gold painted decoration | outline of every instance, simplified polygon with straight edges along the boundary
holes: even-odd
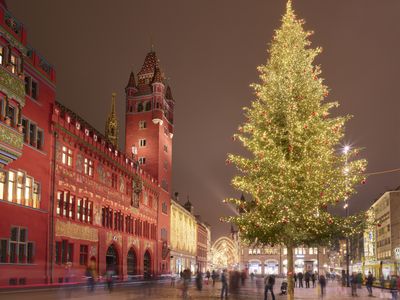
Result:
[[[0,90],[6,94],[11,98],[15,99],[21,106],[25,106],[25,90],[24,81],[21,79],[12,74],[2,67],[0,67]]]
[[[96,242],[98,241],[98,230],[94,228],[77,224],[74,223],[57,220],[56,222],[56,226],[55,230],[56,236],[60,236],[89,241]]]

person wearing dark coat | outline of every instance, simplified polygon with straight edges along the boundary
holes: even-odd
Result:
[[[311,277],[309,272],[307,271],[305,274],[305,278],[306,288],[310,288],[310,277]]]
[[[221,276],[222,289],[221,290],[221,299],[223,299],[225,295],[226,300],[228,297],[228,276],[226,268],[222,273]]]
[[[374,296],[372,294],[372,287],[374,279],[372,273],[370,272],[369,271],[368,276],[366,282],[366,287],[368,291],[368,296],[370,297]]]
[[[301,272],[299,272],[297,276],[299,283],[299,289],[300,287],[303,288],[303,273]]]
[[[275,279],[274,275],[270,275],[267,279],[266,277],[264,296],[264,300],[267,300],[268,296],[268,291],[270,291],[271,292],[272,300],[275,300],[275,296],[273,290],[274,285],[275,283]]]
[[[213,288],[215,286],[215,282],[218,276],[217,275],[216,271],[214,270],[212,270],[211,276],[212,280],[212,284]]]
[[[319,277],[319,281],[321,289],[321,296],[323,297],[325,292],[326,282],[325,276],[323,274]]]
[[[317,276],[316,277],[316,273],[312,273],[311,275],[311,279],[313,288],[315,288],[315,284]]]

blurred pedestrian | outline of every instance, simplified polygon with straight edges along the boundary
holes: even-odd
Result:
[[[72,264],[71,262],[67,262],[65,266],[65,270],[64,281],[67,285],[69,285],[71,281],[72,283],[72,276],[73,278],[72,269]],[[71,291],[72,291],[70,286],[67,286],[66,285],[65,290],[66,298],[70,298],[71,296]]]
[[[97,278],[95,267],[95,261],[93,260],[91,260],[88,265],[85,272],[85,275],[87,279],[88,288],[89,292],[93,292],[95,287],[95,283]]]
[[[227,271],[228,270],[224,269],[221,275],[221,281],[222,285],[221,294],[221,298],[222,300],[225,295],[226,300],[228,297],[228,276]]]
[[[255,276],[254,272],[251,272],[250,277],[251,277],[251,281],[253,281]]]
[[[247,272],[244,268],[241,273],[241,283],[243,287],[245,285],[245,281],[247,277]]]
[[[197,290],[201,291],[202,289],[203,280],[203,276],[200,270],[198,270],[196,276],[196,284]]]
[[[310,288],[310,276],[311,278],[310,273],[308,270],[305,274],[305,280],[306,288]]]
[[[323,297],[325,293],[326,281],[326,279],[324,275],[322,273],[319,277],[319,282],[321,290],[321,296]]]
[[[275,283],[275,279],[274,275],[270,275],[266,278],[264,296],[264,300],[267,300],[268,296],[268,291],[270,291],[272,296],[272,300],[275,300],[275,296],[273,290],[273,288]]]
[[[206,274],[207,282],[207,286],[209,283],[209,279],[210,281],[211,274],[209,270],[207,270]]]
[[[211,279],[212,277],[212,286],[214,287],[215,286],[215,282],[217,278],[217,275],[215,270],[212,270]]]
[[[392,300],[397,300],[398,298],[398,292],[400,289],[400,278],[396,276],[392,276],[391,280],[390,281],[390,292],[392,295]]]
[[[342,287],[345,287],[347,283],[347,279],[348,273],[347,275],[345,270],[342,270],[342,278],[341,276],[342,282]]]
[[[358,289],[361,289],[363,281],[363,276],[361,272],[360,271],[357,275],[357,285]]]
[[[293,274],[294,284],[295,289],[297,286],[297,274],[295,273]]]
[[[300,287],[303,288],[303,273],[301,272],[299,272],[297,276],[299,283],[299,289]]]
[[[357,292],[357,275],[354,271],[350,277],[351,291],[351,295],[354,297],[358,297]]]
[[[109,266],[105,274],[108,291],[111,293],[113,289],[114,277],[115,273],[114,268],[113,266]]]
[[[380,284],[380,298],[384,298],[384,292],[385,284],[385,280],[383,275],[382,274],[379,278]]]
[[[368,296],[372,297],[372,287],[374,279],[372,273],[370,272],[369,271],[368,276],[366,282],[366,287],[368,292]]]
[[[188,299],[189,295],[188,294],[188,290],[191,277],[191,271],[189,269],[185,269],[182,273],[183,284],[182,285],[182,298],[184,299]]]
[[[171,287],[175,287],[176,274],[175,276],[175,274],[171,272],[171,279],[170,277],[171,280],[170,285]]]
[[[316,272],[315,272],[311,274],[312,287],[315,288],[317,276]]]

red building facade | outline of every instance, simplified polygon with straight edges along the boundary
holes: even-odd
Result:
[[[52,121],[55,134],[55,188],[54,257],[54,277],[62,282],[65,271],[65,264],[72,263],[72,268],[83,273],[89,261],[95,261],[99,275],[111,268],[123,279],[138,275],[152,275],[156,272],[157,209],[160,193],[157,182],[141,169],[137,169],[134,161],[111,144],[105,137],[68,109],[57,103],[53,112]]]
[[[90,261],[95,264],[97,272],[101,275],[111,268],[124,280],[138,277],[148,277],[169,272],[169,225],[174,101],[169,87],[165,88],[158,61],[153,50],[147,55],[136,85],[134,73],[130,76],[126,92],[126,152],[120,151],[117,144],[118,134],[117,122],[110,116],[107,122],[106,136],[97,131],[84,120],[55,100],[55,70],[37,52],[28,46],[25,28],[8,11],[4,1],[0,1],[0,286],[65,282],[66,265],[71,265],[78,281]],[[132,152],[132,146],[138,147],[137,154]]]
[[[126,153],[131,153],[133,148],[137,151],[136,155],[142,169],[156,179],[160,187],[160,195],[158,203],[158,209],[159,241],[156,249],[160,258],[157,268],[159,272],[164,272],[170,269],[169,262],[170,218],[170,203],[172,168],[172,149],[174,110],[174,106],[175,102],[173,98],[170,86],[164,86],[164,76],[162,73],[156,53],[152,50],[146,56],[142,67],[137,76],[137,83],[133,72],[132,71],[126,88],[126,115],[125,148]]]
[[[50,187],[50,162],[52,143],[50,127],[50,112],[54,102],[55,94],[55,73],[52,67],[34,50],[27,45],[27,37],[25,28],[7,9],[4,1],[0,1],[0,215],[0,286],[33,283],[43,283],[49,280],[47,271],[49,255],[49,208],[51,192]]]

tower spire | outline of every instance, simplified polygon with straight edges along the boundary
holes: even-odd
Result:
[[[112,93],[111,110],[106,122],[105,134],[107,139],[116,147],[118,147],[118,138],[119,128],[118,121],[116,113],[115,105],[116,99],[116,93]]]

